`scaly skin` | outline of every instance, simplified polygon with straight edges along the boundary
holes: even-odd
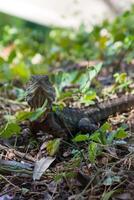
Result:
[[[72,108],[66,107],[62,110],[57,110],[54,112],[50,111],[51,110],[51,106],[55,98],[55,91],[49,80],[47,76],[41,76],[37,75],[39,76],[34,76],[31,81],[27,90],[27,97],[26,99],[32,109],[34,109],[38,107],[41,107],[47,98],[48,102],[49,111],[46,118],[42,121],[41,122],[37,121],[32,124],[32,129],[36,130],[36,128],[52,134],[55,136],[70,134],[70,135],[75,134],[80,131],[83,132],[89,132],[89,133],[97,129],[97,123],[108,118],[111,115],[113,115],[117,113],[121,113],[129,110],[134,107],[134,95],[125,95],[119,98],[114,99],[106,101],[102,103],[96,104],[95,106],[82,109],[76,108]]]

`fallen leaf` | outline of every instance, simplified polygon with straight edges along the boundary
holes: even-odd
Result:
[[[46,157],[41,159],[37,161],[36,161],[33,174],[33,180],[40,180],[41,177],[44,172],[45,172],[55,159],[55,158],[50,157]]]

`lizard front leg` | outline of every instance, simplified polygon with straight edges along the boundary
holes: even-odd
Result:
[[[55,137],[65,137],[66,133],[65,135],[65,130],[63,129],[61,125],[57,120],[58,120],[56,116],[55,117],[55,113],[52,112],[48,113],[48,114],[46,118],[42,123],[42,126],[44,130],[45,131],[51,134]]]
[[[93,122],[91,119],[87,118],[83,118],[79,121],[78,125],[79,131],[81,131],[83,133],[91,133],[98,129],[98,126],[94,123]]]

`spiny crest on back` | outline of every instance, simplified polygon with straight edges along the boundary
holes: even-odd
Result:
[[[50,81],[47,75],[33,75],[31,78],[31,79],[28,84],[26,92],[26,100],[29,105],[32,108],[30,109],[35,109],[41,107],[47,99],[48,105],[49,109],[50,108],[55,99],[55,90]]]

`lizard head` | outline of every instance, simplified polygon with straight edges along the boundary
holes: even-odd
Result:
[[[55,99],[55,90],[50,81],[47,75],[33,75],[31,78],[27,87],[26,94],[26,100],[29,105],[32,108],[30,109],[35,109],[41,107],[47,99],[49,109],[51,107],[53,102]]]

